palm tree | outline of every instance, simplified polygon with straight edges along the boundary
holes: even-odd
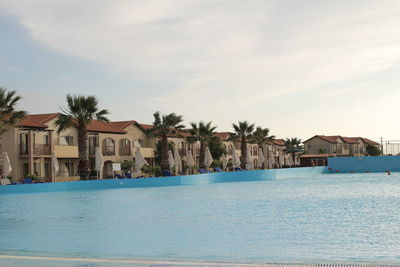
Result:
[[[16,108],[17,103],[21,100],[20,96],[16,95],[16,91],[10,91],[3,87],[0,87],[0,152],[2,149],[2,135],[7,131],[13,126],[17,124],[17,122],[23,119],[26,115],[26,111],[17,111]],[[2,173],[2,163],[0,166],[0,176]]]
[[[161,138],[161,162],[160,166],[162,171],[168,170],[170,169],[168,159],[168,149],[169,151],[168,142],[168,135],[173,134],[179,134],[179,131],[185,127],[180,123],[183,121],[182,116],[177,115],[174,113],[161,115],[159,111],[153,114],[154,118],[153,127],[147,131],[148,134],[157,136]]]
[[[274,138],[275,140],[275,136],[273,135],[270,136],[269,133],[269,128],[267,128],[257,127],[252,136],[253,141],[258,144],[259,148],[264,152],[264,148],[263,145],[273,141]]]
[[[200,142],[199,164],[200,169],[205,167],[204,161],[205,157],[205,150],[210,140],[214,135],[216,127],[217,126],[211,126],[212,122],[204,123],[206,122],[200,121],[198,124],[191,122],[190,124],[192,128],[188,132],[192,135],[188,137],[189,141],[189,142],[198,141]]]
[[[276,136],[272,135],[270,137],[269,132],[269,128],[267,128],[257,127],[255,131],[253,133],[252,138],[255,143],[257,143],[260,148],[263,149],[263,145],[268,143],[274,140]]]
[[[292,157],[295,162],[295,156],[296,152],[301,152],[303,149],[302,143],[301,139],[297,138],[287,138],[284,143],[286,148],[285,149],[287,153],[292,153]]]
[[[72,95],[68,94],[66,97],[68,108],[62,108],[63,113],[59,115],[59,116],[55,123],[58,128],[58,134],[71,127],[75,126],[78,130],[78,148],[79,156],[78,171],[81,179],[89,179],[88,154],[87,144],[88,142],[88,132],[87,127],[95,119],[105,122],[109,122],[108,118],[105,116],[110,113],[105,109],[99,110],[97,97],[93,96]]]
[[[247,140],[252,137],[252,134],[254,130],[254,124],[250,124],[249,122],[245,121],[239,121],[237,125],[233,123],[233,126],[235,133],[231,135],[231,138],[235,139],[239,139],[241,143],[241,168],[245,169],[246,168],[247,160]]]

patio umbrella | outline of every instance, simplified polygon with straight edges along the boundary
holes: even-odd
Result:
[[[148,164],[143,155],[141,151],[141,147],[137,147],[135,153],[135,169],[136,173],[140,173],[143,166]]]
[[[168,160],[170,169],[172,172],[174,165],[175,167],[175,161],[172,153],[169,149],[168,154]]]
[[[288,154],[288,164],[291,168],[294,164],[293,158],[291,154]]]
[[[11,173],[12,169],[8,155],[8,153],[7,152],[3,152],[2,158],[3,166],[2,171],[3,169],[3,177],[6,177]]]
[[[233,148],[232,151],[232,164],[233,168],[239,168],[241,163],[240,162],[240,161],[235,148]]]
[[[194,166],[194,161],[191,150],[187,150],[186,153],[186,161],[189,168],[190,166],[190,168]]]
[[[265,159],[263,151],[261,148],[259,148],[258,153],[258,165],[257,167],[261,169],[263,166],[264,161],[265,163]]]
[[[52,153],[52,158],[51,158],[53,170],[54,170],[54,175],[52,179],[52,182],[55,182],[55,177],[56,177],[60,167],[59,164],[59,163],[55,155],[55,153]]]
[[[271,150],[269,153],[268,160],[269,168],[270,168],[272,169],[275,163],[275,157],[273,152]]]
[[[102,179],[102,170],[104,162],[103,156],[101,151],[99,147],[96,147],[95,154],[95,169],[97,172],[98,179]]]
[[[212,156],[210,152],[209,147],[206,147],[205,154],[205,156],[204,163],[207,168],[207,170],[210,166],[213,160]]]
[[[280,167],[283,167],[285,163],[284,160],[284,153],[283,152],[279,152],[279,161]]]
[[[227,166],[227,159],[225,154],[222,154],[221,159],[220,159],[222,163],[223,170],[225,170]]]
[[[174,146],[174,157],[176,169],[176,173],[181,173],[182,165],[180,156],[178,150],[177,146]]]
[[[254,168],[251,158],[251,147],[248,147],[246,151],[246,156],[247,160],[246,165],[246,169],[250,170],[253,169],[254,169]]]

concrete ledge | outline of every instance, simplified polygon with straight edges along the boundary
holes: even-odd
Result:
[[[326,167],[317,167],[313,168],[297,168],[283,169],[261,170],[233,172],[227,172],[191,175],[156,178],[122,179],[101,180],[79,181],[53,183],[12,185],[4,186],[0,186],[0,194],[7,193],[21,193],[44,192],[51,192],[75,190],[109,189],[114,188],[130,188],[135,187],[139,188],[148,187],[178,186],[208,184],[216,183],[233,182],[252,181],[271,180],[291,178],[304,178],[320,174],[326,172]]]
[[[400,172],[400,156],[375,156],[373,157],[332,157],[328,158],[328,170],[331,172],[347,173],[352,172],[356,173],[375,172],[384,172],[388,170],[392,172]]]

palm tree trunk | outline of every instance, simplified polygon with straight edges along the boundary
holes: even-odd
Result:
[[[168,139],[166,136],[162,136],[161,143],[161,164],[160,164],[162,172],[163,171],[168,170],[170,169],[168,157]]]
[[[86,180],[88,179],[90,175],[88,165],[88,154],[87,143],[88,141],[87,130],[86,126],[80,126],[78,129],[78,149],[79,157],[78,170],[81,180]]]
[[[244,136],[242,136],[241,143],[241,167],[242,169],[246,169],[247,161],[247,146],[246,137]]]
[[[292,154],[293,166],[296,167],[296,162],[295,155],[296,157],[295,152],[295,151],[293,151]]]
[[[200,142],[199,162],[199,166],[200,168],[204,168],[205,166],[205,147],[206,149],[205,143],[202,139]]]

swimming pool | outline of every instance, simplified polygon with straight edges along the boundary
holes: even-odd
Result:
[[[207,184],[146,188],[125,188],[105,190],[91,190],[14,194],[0,194],[0,254],[63,257],[113,258],[118,259],[154,259],[200,261],[257,262],[379,262],[400,263],[400,173],[390,175],[374,173],[370,174],[322,174],[308,178]]]

